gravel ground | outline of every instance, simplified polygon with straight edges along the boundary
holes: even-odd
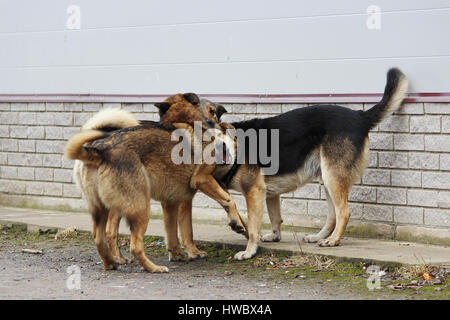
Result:
[[[147,253],[155,263],[169,266],[170,272],[166,274],[151,274],[146,272],[135,262],[120,266],[118,270],[104,271],[90,234],[82,234],[67,240],[54,240],[52,235],[24,235],[3,230],[0,235],[0,299],[216,299],[328,299],[344,299],[409,298],[410,296],[390,296],[388,292],[375,295],[366,289],[355,289],[350,286],[343,286],[341,282],[335,282],[321,278],[319,273],[315,273],[316,277],[308,277],[287,278],[276,276],[269,272],[264,272],[265,268],[256,267],[249,262],[223,262],[223,257],[187,262],[168,262],[164,247],[152,246]],[[80,271],[81,289],[71,291],[67,286],[68,273],[67,268],[74,265],[78,266]],[[22,253],[23,248],[43,250],[44,254]],[[229,251],[220,253],[227,257]]]
[[[337,293],[318,285],[303,285],[299,283],[285,283],[241,274],[215,273],[208,261],[195,261],[188,263],[170,263],[161,257],[152,259],[159,264],[166,265],[171,269],[169,274],[150,274],[141,270],[140,266],[134,262],[128,265],[121,265],[118,270],[108,271],[103,270],[96,252],[80,253],[77,249],[69,248],[47,249],[43,255],[29,254],[22,253],[19,246],[10,246],[1,248],[0,265],[0,299],[350,299],[359,297],[346,293]],[[69,276],[66,272],[71,265],[79,265],[81,272],[81,290],[67,290],[66,282]]]

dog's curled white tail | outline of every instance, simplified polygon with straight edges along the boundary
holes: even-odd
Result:
[[[130,112],[120,109],[109,108],[100,111],[93,116],[92,118],[88,119],[81,129],[82,131],[89,130],[101,130],[105,128],[119,129],[136,126],[140,124]]]
[[[89,130],[98,130],[106,133],[124,128],[136,126],[140,124],[131,113],[125,110],[114,108],[107,108],[98,112],[85,122],[85,123],[81,128],[81,132],[85,132]],[[84,162],[86,162],[88,151],[82,148],[82,144],[87,140],[82,140],[88,137],[88,136],[81,135],[76,137],[74,135],[73,139],[81,139],[79,140],[73,140],[67,144],[65,154],[68,159],[75,159],[75,162],[73,172],[74,180],[80,187],[84,184],[81,179],[81,173],[84,167]],[[85,155],[84,160],[78,160],[83,154]],[[91,136],[97,138],[97,132]],[[94,156],[94,152],[92,149],[90,155]],[[88,142],[91,142],[96,139],[94,138]],[[100,136],[102,139],[104,136]],[[91,133],[87,134],[91,135]]]
[[[93,164],[97,163],[101,160],[100,156],[95,149],[88,149],[83,146],[86,143],[105,137],[105,133],[97,130],[87,130],[76,134],[71,138],[70,138],[65,147],[64,154],[68,159],[75,160],[80,160],[84,162]]]

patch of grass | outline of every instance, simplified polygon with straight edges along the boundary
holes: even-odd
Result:
[[[11,244],[20,246],[25,247],[36,247],[36,244],[41,244],[50,240],[55,237],[48,234],[42,234],[38,232],[34,233],[26,233],[26,225],[17,225],[13,224],[12,226],[2,226],[0,232],[0,246]]]
[[[49,247],[60,248],[71,246],[73,247],[94,248],[95,246],[91,233],[79,231],[70,234],[55,241],[55,234],[49,230],[49,232],[41,231],[31,233],[27,232],[26,225],[16,224],[8,226],[4,225],[0,227],[0,245],[13,245],[30,248],[45,248]]]
[[[0,206],[19,208],[24,208],[46,210],[50,210],[66,212],[85,212],[85,210],[78,210],[73,208],[66,204],[61,204],[53,206],[49,206],[39,205],[38,203],[34,202],[29,203],[27,200],[23,200],[19,203],[14,203],[2,201],[0,202]]]
[[[392,229],[390,233],[385,233],[385,231],[378,230],[376,227],[370,225],[366,225],[360,224],[362,225],[349,225],[345,231],[345,236],[360,238],[386,239],[392,239],[394,234],[394,229],[392,226]]]
[[[399,241],[412,242],[422,243],[426,244],[430,244],[441,245],[450,246],[450,238],[444,238],[434,237],[427,235],[414,235],[410,233],[406,232],[402,232],[398,234],[397,234],[395,238],[395,239]]]
[[[200,250],[203,250],[208,253],[208,261],[218,264],[223,263],[228,264],[232,262],[234,254],[239,250],[237,246],[229,246],[224,244],[216,243],[202,243],[198,246]]]
[[[166,256],[167,252],[165,244],[164,239],[163,237],[151,236],[145,236],[144,239],[144,251],[150,256]],[[129,245],[127,245],[126,247],[127,251],[129,249]]]

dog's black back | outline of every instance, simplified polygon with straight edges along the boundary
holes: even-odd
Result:
[[[255,119],[231,123],[235,128],[245,130],[256,129],[258,137],[258,149],[262,133],[259,129],[279,129],[279,166],[278,175],[294,172],[303,166],[305,160],[311,152],[322,144],[331,145],[337,145],[346,139],[350,141],[354,148],[353,156],[358,157],[362,149],[369,130],[375,126],[399,107],[406,91],[407,83],[402,72],[395,68],[391,68],[387,75],[387,82],[382,100],[367,111],[355,111],[338,105],[315,105],[293,110],[277,116],[263,119]],[[272,143],[268,133],[268,151],[277,152],[271,149]],[[258,164],[263,167],[268,165],[261,164],[259,149],[258,150]],[[246,144],[246,153],[250,150],[247,139]]]
[[[292,173],[299,169],[303,164],[307,156],[316,148],[326,140],[331,143],[337,142],[343,138],[348,138],[354,145],[358,151],[362,148],[364,139],[368,132],[364,114],[359,111],[354,111],[350,109],[334,105],[315,105],[307,107],[296,109],[277,116],[263,119],[254,119],[246,121],[231,123],[235,128],[244,130],[251,129],[255,129],[258,135],[258,147],[260,137],[262,133],[261,129],[267,129],[268,135],[268,150],[274,152],[278,151],[271,149],[272,143],[270,140],[270,130],[276,129],[279,130],[279,166],[278,174]],[[259,148],[258,151],[258,164],[264,167],[259,160]],[[251,150],[247,145],[246,151]]]

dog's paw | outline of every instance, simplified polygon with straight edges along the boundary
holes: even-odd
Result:
[[[317,242],[322,239],[319,236],[315,235],[308,235],[308,234],[303,237],[303,241],[307,243],[315,243]]]
[[[174,253],[170,253],[169,251],[169,261],[172,262],[182,262],[186,260],[184,254],[183,254],[180,252]]]
[[[168,267],[164,266],[157,266],[150,272],[155,273],[168,273],[169,271]]]
[[[196,252],[188,253],[189,259],[190,261],[195,260],[203,259],[208,257],[208,255],[205,251],[199,250],[194,251]]]
[[[232,228],[231,229],[237,233],[242,234],[246,232],[245,227],[239,222],[235,220],[231,220],[228,225]]]
[[[118,265],[122,265],[131,263],[132,261],[132,259],[121,256],[119,257],[115,257],[116,262]]]
[[[281,239],[281,235],[273,232],[273,233],[263,235],[262,237],[261,235],[261,241],[266,242],[279,242]]]
[[[167,247],[169,259],[170,262],[175,262],[186,261],[186,259],[184,253],[179,246],[177,246],[171,249]]]
[[[322,247],[331,247],[338,246],[340,243],[340,241],[330,238],[326,238],[328,239],[323,239],[318,241],[318,245]]]
[[[105,270],[117,270],[118,266],[118,263],[114,262],[108,263],[103,262],[104,271]]]
[[[256,252],[254,253],[246,251],[241,251],[237,253],[236,253],[234,257],[235,260],[240,260],[238,261],[250,259],[255,256]]]

